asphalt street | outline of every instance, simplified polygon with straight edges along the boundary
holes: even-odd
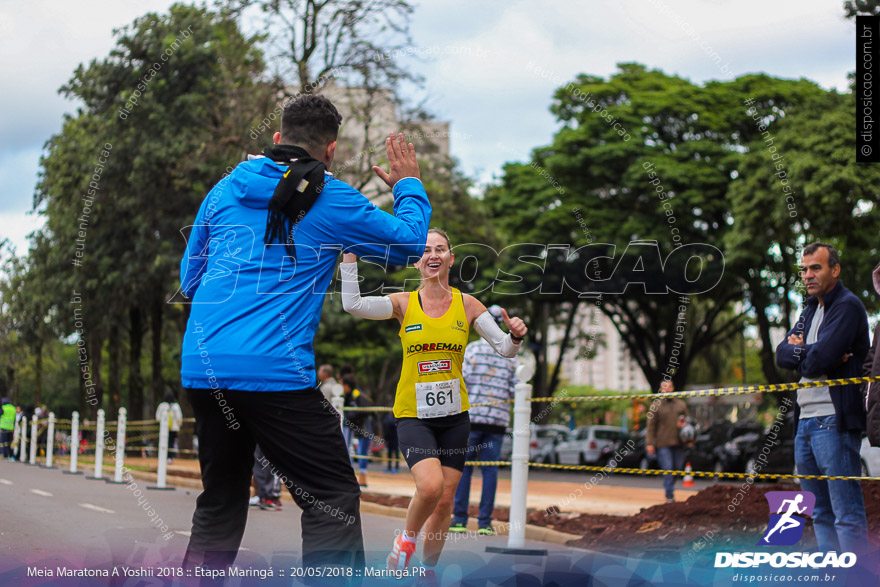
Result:
[[[70,584],[82,585],[95,584],[168,584],[172,579],[164,580],[154,573],[176,573],[186,548],[197,490],[179,488],[171,491],[149,490],[146,483],[136,479],[130,484],[117,485],[79,475],[68,475],[59,470],[5,461],[0,463],[0,585],[48,585],[67,584],[58,578],[27,576],[48,569],[54,572],[60,567],[83,569],[149,569],[154,575],[147,577],[121,579],[107,578],[77,579]],[[299,568],[301,534],[298,509],[288,501],[283,511],[267,511],[251,508],[247,528],[236,565],[246,569],[274,569],[276,579],[283,570],[287,578],[279,584],[290,584],[289,576]],[[518,557],[486,553],[486,546],[506,547],[506,536],[485,537],[472,534],[458,537],[447,543],[443,559],[456,563],[445,570],[446,576],[485,566],[487,562],[500,556],[510,559],[501,566],[509,571]],[[381,569],[402,519],[364,514],[363,523],[368,566]],[[531,565],[562,557],[566,560],[583,557],[587,552],[558,545],[528,541],[525,548],[547,550],[550,557],[526,557]],[[387,579],[366,578],[363,584],[383,584]],[[251,579],[233,579],[228,584],[250,584]],[[271,584],[271,579],[252,584]]]

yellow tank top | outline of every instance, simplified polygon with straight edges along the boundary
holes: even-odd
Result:
[[[400,380],[397,388],[393,410],[395,417],[435,418],[460,413],[469,409],[467,392],[462,374],[462,365],[465,348],[468,341],[469,327],[460,291],[452,287],[452,303],[444,315],[437,318],[428,317],[422,309],[418,296],[418,291],[411,292],[406,313],[399,332],[403,350],[403,361]]]

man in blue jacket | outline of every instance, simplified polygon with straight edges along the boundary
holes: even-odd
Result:
[[[181,289],[193,302],[183,342],[181,378],[194,411],[204,492],[198,497],[184,565],[224,568],[234,561],[244,533],[255,447],[257,442],[302,511],[303,559],[304,566],[344,565],[362,568],[365,562],[359,509],[359,487],[350,465],[337,414],[328,408],[316,381],[313,340],[339,253],[344,250],[402,265],[417,261],[424,250],[431,209],[421,181],[413,145],[405,142],[402,134],[385,139],[390,171],[373,168],[394,192],[394,215],[383,212],[353,188],[325,172],[333,160],[341,117],[331,102],[322,96],[305,95],[285,105],[280,132],[274,135],[275,146],[239,165],[210,191],[198,211],[181,265]]]
[[[841,268],[837,251],[828,244],[812,243],[803,250],[800,272],[809,297],[797,323],[777,349],[777,365],[794,370],[801,376],[801,382],[843,378],[858,377],[869,346],[869,337],[866,311],[861,301],[838,280]],[[797,431],[795,446],[795,460],[799,475],[860,476],[860,445],[866,417],[859,385],[830,386],[798,389],[795,412]],[[824,551],[866,553],[867,536],[866,515],[860,484],[856,481],[801,479],[801,487],[815,495],[814,526],[819,548]]]

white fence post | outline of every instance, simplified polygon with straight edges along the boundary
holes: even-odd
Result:
[[[336,411],[340,414],[340,426],[344,436],[345,435],[344,416],[343,414],[344,410],[344,397],[335,395],[331,399],[331,404]],[[346,452],[348,451],[348,447],[346,447]]]
[[[167,471],[168,449],[169,423],[168,421],[169,411],[167,404],[161,406],[157,415],[160,427],[159,438],[157,477],[157,482],[156,486],[148,486],[147,489],[168,490],[172,490],[175,488],[166,486]]]
[[[79,439],[79,412],[73,411],[71,418],[70,456],[69,465],[69,470],[64,473],[70,474],[82,474],[77,471],[78,461],[78,453],[80,444]]]
[[[115,468],[114,479],[107,482],[120,484],[124,483],[123,478],[124,460],[126,437],[126,430],[127,412],[126,408],[122,407],[118,410],[117,429],[117,433],[115,447]]]
[[[20,437],[21,437],[18,458],[19,462],[26,462],[28,455],[27,451],[28,447],[28,435],[27,430],[28,422],[23,416],[19,421]]]
[[[38,441],[38,419],[35,413],[32,417],[31,426],[31,437],[30,454],[29,465],[36,465],[37,439]]]
[[[105,412],[102,408],[97,411],[97,417],[95,437],[95,452],[94,475],[87,478],[100,480],[103,479],[102,473],[104,442]]]
[[[55,433],[55,417],[54,412],[50,412],[48,418],[47,439],[47,443],[45,464],[45,468],[53,468],[54,435]]]
[[[521,366],[517,368],[517,376],[520,381],[515,387],[514,419],[511,463],[511,502],[509,524],[508,548],[523,548],[525,543],[526,509],[530,429],[531,405],[530,401],[532,386],[525,381],[531,378],[525,367]]]

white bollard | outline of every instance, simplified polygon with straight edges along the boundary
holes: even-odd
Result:
[[[513,435],[511,463],[511,502],[509,524],[508,548],[523,548],[525,543],[526,509],[527,491],[531,409],[530,402],[532,387],[527,381],[532,376],[524,366],[519,366],[517,370],[517,376],[520,381],[515,387],[515,397],[513,423]]]
[[[19,462],[25,462],[27,458],[28,440],[27,426],[28,424],[25,418],[23,416],[19,422],[19,426],[21,438],[21,442],[18,458]]]
[[[343,415],[344,409],[344,397],[334,395],[331,399],[331,404],[336,411],[340,414],[340,426],[344,436],[345,432],[344,419]],[[345,448],[348,450],[348,447]]]
[[[31,428],[31,437],[30,454],[29,465],[36,465],[37,439],[38,441],[38,419],[35,413],[32,417]]]
[[[167,471],[168,449],[169,424],[168,419],[168,409],[167,405],[162,405],[157,415],[160,427],[158,456],[157,477],[157,482],[156,486],[148,486],[147,489],[172,490],[175,488],[166,486]]]
[[[94,473],[92,477],[87,477],[90,479],[103,479],[102,473],[103,461],[103,453],[105,444],[104,439],[105,417],[105,412],[102,408],[97,411],[97,417],[95,437],[95,454]]]
[[[117,430],[117,434],[115,446],[115,470],[113,483],[124,483],[123,476],[125,445],[127,412],[126,408],[122,407],[118,411]]]
[[[54,412],[50,412],[48,418],[47,441],[45,468],[53,468],[53,455],[54,445],[55,423],[55,417]]]
[[[79,412],[73,411],[71,418],[70,456],[68,475],[69,474],[80,474],[77,470],[78,462],[79,438]]]

